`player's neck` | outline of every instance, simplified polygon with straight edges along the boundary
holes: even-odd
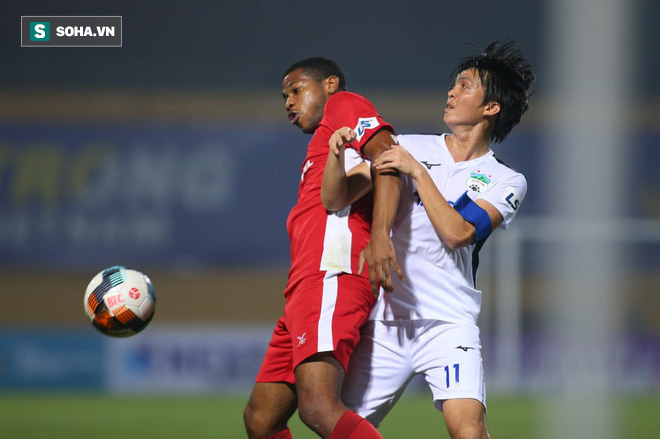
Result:
[[[489,151],[489,138],[477,133],[473,130],[468,131],[458,132],[452,132],[452,134],[445,137],[447,147],[455,162],[467,161],[476,159],[488,153]]]

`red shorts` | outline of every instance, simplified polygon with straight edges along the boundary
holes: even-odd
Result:
[[[360,334],[359,329],[366,321],[375,302],[368,279],[360,276],[334,272],[319,272],[317,276],[308,279],[298,285],[296,289],[288,294],[283,316],[279,319],[275,328],[261,368],[256,378],[256,382],[282,382],[295,383],[294,369],[308,357],[320,352],[332,352],[335,357],[346,370],[351,355],[359,339]]]

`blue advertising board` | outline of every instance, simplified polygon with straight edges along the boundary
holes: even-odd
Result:
[[[248,394],[253,385],[271,336],[272,326],[251,324],[199,325],[186,324],[153,327],[134,337],[119,339],[103,336],[90,328],[74,330],[59,328],[26,330],[18,328],[0,331],[0,392],[75,390],[104,391],[123,394],[130,393],[148,394],[165,393],[201,394]],[[492,337],[484,337],[484,363],[491,376],[490,387],[502,391],[549,391],[557,384],[550,379],[555,371],[551,368],[558,363],[547,358],[558,355],[563,364],[580,366],[591,360],[583,351],[576,355],[564,346],[537,334],[524,336],[521,341],[523,348],[519,376],[515,383],[497,381],[499,371],[510,366],[509,359],[499,358]],[[645,392],[660,390],[660,337],[638,334],[614,339],[607,363],[611,376],[618,378],[611,385],[616,391]],[[425,383],[419,381],[413,384],[412,389],[426,389]]]
[[[26,390],[85,389],[101,389],[105,379],[105,347],[98,335],[88,332],[61,329],[55,330],[26,330],[0,331],[0,390]]]
[[[12,267],[94,269],[118,264],[136,266],[157,265],[161,267],[227,265],[243,266],[286,265],[289,257],[286,218],[296,200],[300,173],[309,138],[294,127],[276,123],[168,124],[139,121],[134,123],[0,123],[0,265]],[[561,178],[561,169],[551,173],[542,168],[549,148],[541,130],[521,129],[493,148],[498,156],[527,176],[528,192],[519,216],[545,214],[556,207],[547,204],[549,178]],[[632,139],[627,163],[622,164],[629,176],[645,172],[645,165],[659,155],[660,131],[640,131]],[[621,201],[631,216],[651,216],[660,209],[656,196],[660,183],[651,179]]]
[[[265,126],[131,124],[0,124],[0,264],[12,266],[51,267],[97,267],[116,264],[138,264],[191,265],[220,263],[249,265],[287,263],[288,243],[285,225],[286,215],[296,201],[298,178],[309,138],[292,127],[286,130]]]

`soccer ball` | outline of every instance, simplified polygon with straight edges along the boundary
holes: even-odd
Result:
[[[94,327],[104,334],[113,337],[128,337],[136,334],[143,330],[153,318],[156,304],[156,298],[153,286],[149,278],[141,272],[121,266],[113,266],[98,273],[91,281],[87,287],[84,297],[84,310]]]

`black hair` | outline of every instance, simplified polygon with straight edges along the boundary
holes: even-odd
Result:
[[[475,69],[484,90],[484,105],[490,102],[497,102],[500,106],[500,111],[497,116],[494,130],[489,139],[494,143],[498,143],[504,140],[510,132],[520,121],[523,114],[529,109],[529,99],[532,93],[531,88],[536,78],[531,66],[520,50],[516,49],[514,41],[496,41],[488,45],[479,55],[462,58],[452,75],[454,79],[462,72],[469,69]]]
[[[331,76],[336,76],[339,80],[338,91],[346,90],[347,83],[344,74],[336,62],[326,58],[320,57],[313,57],[304,59],[293,64],[284,72],[283,77],[295,70],[300,69],[308,73],[320,82]]]

